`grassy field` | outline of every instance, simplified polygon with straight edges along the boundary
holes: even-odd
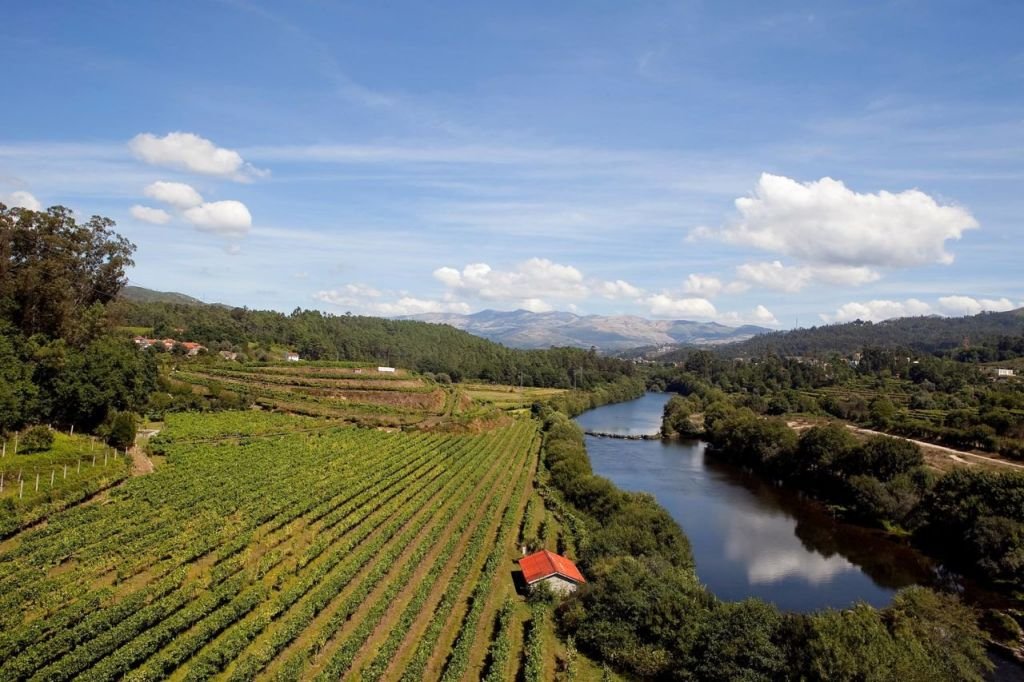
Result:
[[[502,631],[492,626],[505,600],[513,596],[511,573],[524,505],[531,494],[539,440],[535,422],[517,419],[505,427],[474,435],[388,432],[281,414],[232,413],[172,415],[152,446],[167,454],[167,465],[150,475],[130,479],[111,493],[105,504],[83,506],[53,514],[45,527],[18,534],[0,546],[0,679],[211,679],[336,679],[357,674],[363,679],[459,679],[495,673],[496,679],[513,679],[521,662],[518,654],[502,659],[489,655]]]

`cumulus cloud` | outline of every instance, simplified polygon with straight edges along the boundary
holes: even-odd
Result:
[[[203,203],[184,211],[183,217],[198,229],[205,232],[209,232],[224,236],[242,236],[248,232],[252,223],[251,215],[245,205],[238,201],[227,200]]]
[[[774,290],[793,293],[799,291],[810,281],[811,275],[809,268],[796,266],[787,267],[777,260],[772,262],[750,263],[741,265],[736,268],[737,276],[742,280],[757,286]]]
[[[798,292],[813,281],[850,286],[857,286],[876,281],[881,276],[871,268],[848,266],[785,266],[779,260],[769,262],[749,263],[738,266],[736,270],[739,281],[774,290],[790,293]]]
[[[503,271],[495,270],[485,263],[468,264],[460,271],[451,267],[440,267],[433,272],[435,278],[450,289],[470,294],[486,300],[515,300],[540,299],[549,297],[563,299],[582,299],[590,293],[582,273],[574,267],[555,263],[547,259],[531,258],[511,270]]]
[[[700,297],[691,297],[677,298],[667,294],[663,293],[650,296],[643,300],[648,307],[652,315],[660,317],[688,318],[693,317],[712,318],[718,315],[715,307],[708,299]]]
[[[774,314],[764,306],[759,304],[754,310],[747,314],[743,314],[738,312],[729,312],[719,316],[718,320],[722,323],[736,325],[746,325],[746,324],[775,326],[780,324]]]
[[[723,290],[723,284],[720,279],[716,277],[697,274],[690,274],[687,278],[683,285],[683,292],[701,297],[710,298],[715,296]]]
[[[901,268],[937,263],[950,264],[954,256],[945,249],[946,240],[958,239],[967,231],[980,226],[969,211],[959,206],[943,205],[927,194],[916,189],[899,192],[858,193],[849,189],[840,181],[828,178],[806,183],[766,173],[761,176],[752,196],[736,199],[735,204],[740,216],[736,222],[716,232],[728,241],[795,258],[803,264]],[[692,236],[706,236],[715,232],[702,228]]]
[[[349,283],[340,289],[322,290],[313,295],[315,299],[335,305],[355,307],[364,307],[370,304],[370,299],[375,299],[383,296],[380,291],[370,286],[359,283]]]
[[[378,303],[373,305],[371,309],[378,314],[389,316],[397,316],[430,313],[448,312],[464,314],[470,311],[469,305],[463,302],[453,301],[443,301],[428,299],[423,299],[406,296],[395,302]]]
[[[17,190],[2,198],[2,202],[11,207],[23,208],[34,211],[38,211],[42,210],[42,204],[36,197],[27,191]]]
[[[254,168],[251,164],[246,163],[238,152],[229,149],[218,147],[211,141],[193,133],[181,132],[172,132],[160,138],[150,133],[143,133],[135,136],[129,143],[129,147],[135,156],[149,164],[180,169],[202,174],[224,177],[239,181],[248,181],[255,177],[264,176],[268,172]]]
[[[448,266],[437,268],[433,273],[434,278],[446,287],[448,300],[456,296],[477,298],[486,301],[497,301],[535,312],[546,312],[552,310],[551,300],[559,301],[561,307],[568,307],[570,302],[596,296],[612,300],[624,299],[637,300],[644,295],[644,290],[624,280],[604,281],[586,277],[575,267],[556,263],[544,258],[531,258],[508,270],[498,270],[485,263],[471,263],[460,269]]]
[[[879,321],[893,318],[926,315],[932,313],[932,308],[928,303],[912,298],[903,301],[889,300],[873,300],[865,302],[852,302],[844,304],[832,315],[820,315],[827,322],[835,322],[840,323],[858,320],[869,321]]]
[[[600,282],[596,284],[595,289],[598,294],[607,299],[634,299],[643,295],[643,290],[623,280],[619,279],[620,280]]]
[[[519,306],[521,308],[536,313],[550,312],[554,309],[550,304],[538,298],[530,298],[520,301]]]
[[[133,205],[130,210],[131,215],[138,220],[148,223],[162,225],[168,223],[172,219],[171,215],[162,209],[138,205]]]
[[[943,311],[950,315],[960,316],[975,315],[985,311],[1000,312],[1014,309],[1016,305],[1008,298],[993,299],[977,298],[960,295],[952,295],[938,298],[939,304]]]
[[[158,181],[151,184],[144,189],[144,194],[148,197],[183,210],[203,204],[203,198],[194,188],[187,184],[176,182]]]
[[[359,283],[345,284],[341,289],[321,290],[312,295],[314,299],[334,306],[357,310],[373,314],[387,316],[398,316],[445,312],[456,313],[467,313],[471,310],[467,303],[451,299],[438,300],[421,298],[405,295],[394,301],[379,301],[384,294],[371,286]]]

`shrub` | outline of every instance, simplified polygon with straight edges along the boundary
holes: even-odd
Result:
[[[35,452],[48,450],[52,447],[54,440],[54,435],[50,429],[41,425],[37,425],[29,428],[19,436],[19,444],[18,448],[19,452]]]
[[[107,442],[111,445],[118,448],[125,448],[133,444],[137,433],[138,417],[134,413],[128,412],[115,412],[109,419],[106,428],[106,434]]]

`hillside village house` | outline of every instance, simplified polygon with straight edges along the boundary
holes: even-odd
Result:
[[[378,373],[395,373],[396,369],[392,367],[380,366],[377,369]]]
[[[169,352],[180,343],[185,350],[187,356],[192,357],[196,356],[201,351],[208,350],[205,346],[195,342],[180,342],[173,338],[159,339],[152,339],[139,336],[135,336],[134,341],[137,347],[143,350],[154,346],[158,346]]]
[[[285,355],[287,361],[291,361],[295,362],[300,361],[300,355],[295,352],[290,352]]]
[[[524,579],[531,591],[536,584],[547,584],[552,591],[558,594],[564,595],[575,591],[578,586],[586,582],[575,563],[565,557],[546,550],[542,550],[519,559]]]
[[[994,371],[995,376],[1000,377],[1011,377],[1015,376],[1015,372],[1013,369],[1005,368],[996,368]]]

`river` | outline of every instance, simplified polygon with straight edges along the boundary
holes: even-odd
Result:
[[[756,476],[706,457],[703,441],[627,440],[587,436],[586,445],[594,471],[626,490],[650,492],[681,526],[692,545],[698,576],[719,598],[732,601],[754,596],[775,603],[780,609],[805,612],[827,607],[846,607],[860,600],[879,607],[888,604],[897,589],[915,584],[931,584],[936,580],[933,563],[917,551],[878,531],[836,521],[821,504]],[[657,434],[667,394],[650,393],[636,400],[597,408],[576,418],[584,430],[627,435]]]

